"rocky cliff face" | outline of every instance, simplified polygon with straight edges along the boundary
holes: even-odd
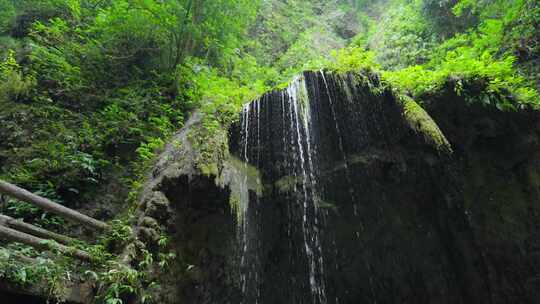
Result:
[[[375,76],[307,72],[297,79],[285,90],[271,92],[244,107],[239,122],[231,128],[228,138],[230,152],[217,159],[215,172],[206,175],[197,168],[197,148],[189,144],[189,133],[197,124],[196,117],[170,144],[154,171],[142,200],[138,230],[139,238],[154,248],[158,247],[160,233],[172,235],[171,246],[179,257],[168,268],[155,271],[163,286],[158,298],[162,303],[511,303],[535,303],[539,300],[538,275],[540,180],[540,118],[538,112],[528,111],[504,113],[494,109],[468,104],[451,90],[426,98],[424,110],[411,100],[398,97],[380,85]]]
[[[426,98],[426,108],[436,121],[452,144],[455,152],[452,161],[457,175],[455,179],[458,183],[461,197],[464,203],[464,211],[467,215],[477,252],[481,254],[483,266],[482,279],[486,281],[489,297],[482,300],[487,303],[537,303],[540,299],[539,265],[540,193],[540,116],[539,111],[503,112],[476,104],[469,104],[450,89],[437,95]]]

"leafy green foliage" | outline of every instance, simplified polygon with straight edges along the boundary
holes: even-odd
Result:
[[[414,96],[418,96],[441,89],[449,80],[454,79],[461,83],[467,81],[486,82],[485,88],[487,93],[501,95],[508,95],[512,94],[514,99],[518,101],[522,104],[538,105],[538,93],[532,89],[526,79],[521,76],[513,69],[514,57],[508,57],[501,61],[485,58],[479,60],[475,58],[462,57],[451,54],[435,69],[430,69],[423,66],[414,66],[394,72],[388,72],[384,73],[384,79],[397,87],[405,90]],[[503,104],[496,103],[498,107],[507,109],[516,107],[512,104],[512,99],[502,99]]]
[[[447,40],[434,50],[429,62],[423,65],[414,65],[398,71],[384,73],[385,79],[394,85],[403,89],[416,96],[435,91],[443,86],[451,79],[456,79],[458,83],[467,82],[485,82],[486,94],[503,95],[510,97],[494,100],[495,105],[501,109],[511,109],[516,107],[515,100],[518,104],[538,106],[540,102],[538,94],[529,81],[519,73],[515,67],[516,58],[511,54],[501,52],[501,47],[505,43],[506,27],[508,20],[514,20],[519,10],[515,3],[511,5],[507,3],[496,7],[495,12],[504,13],[501,18],[487,18],[482,21],[478,28],[463,34],[459,34]],[[454,9],[460,13],[472,4],[462,0]],[[492,99],[483,99],[482,102],[493,103]]]
[[[95,245],[90,245],[80,241],[70,244],[70,248],[83,250],[90,255],[92,261],[82,264],[60,251],[56,242],[50,241],[44,241],[50,250],[40,253],[24,245],[15,243],[5,247],[0,246],[0,279],[4,279],[21,286],[30,286],[35,285],[48,289],[50,300],[55,300],[61,302],[65,300],[66,288],[71,281],[81,279],[82,275],[99,285],[99,299],[106,303],[125,303],[126,297],[135,294],[140,295],[144,303],[149,303],[148,289],[154,288],[156,284],[149,281],[147,268],[153,264],[153,257],[147,250],[133,246],[133,233],[128,220],[124,219],[113,220],[109,230],[101,236]],[[138,263],[135,268],[117,259],[116,254],[122,251],[127,246],[131,246],[136,249],[132,251],[137,257]],[[164,265],[175,258],[174,254],[158,253],[160,263]],[[166,249],[166,241],[162,241],[160,248]]]
[[[384,68],[383,77],[390,84],[416,97],[437,91],[450,82],[455,83],[456,90],[460,91],[465,84],[475,83],[485,91],[486,97],[471,100],[495,105],[500,109],[508,110],[527,105],[538,107],[540,103],[539,97],[534,85],[528,78],[534,80],[540,79],[533,63],[527,65],[524,60],[534,60],[538,38],[537,34],[539,5],[528,0],[510,1],[489,0],[485,1],[452,0],[444,1],[418,0],[413,1],[395,0],[387,3],[384,10],[372,16],[380,25],[374,30],[369,28],[360,33],[354,42],[375,52],[377,62]],[[486,96],[500,96],[500,98],[490,98]]]
[[[102,285],[107,287],[104,293],[103,299],[105,304],[120,304],[124,303],[122,299],[127,295],[137,293],[141,273],[134,269],[126,265],[119,263],[114,263],[114,265],[110,265],[106,270],[96,275],[94,272],[94,276],[101,281]]]
[[[1,0],[0,3],[0,33],[4,33],[8,31],[10,24],[11,19],[12,19],[16,12],[15,10],[15,6],[13,5],[12,1],[8,0]]]
[[[375,53],[371,51],[367,51],[359,47],[354,46],[342,49],[338,51],[334,51],[332,54],[332,58],[323,65],[330,69],[334,70],[338,72],[357,71],[372,71],[376,70],[380,68],[376,61],[376,57]]]
[[[199,96],[190,96],[189,82],[203,82],[175,72],[189,56],[199,56],[204,64],[228,65],[224,59],[237,45],[257,5],[257,1],[215,1],[202,3],[197,1],[88,1],[26,0],[1,2],[3,8],[11,8],[5,20],[6,28],[25,47],[8,51],[0,66],[0,101],[2,105],[0,116],[7,123],[0,133],[0,176],[33,191],[44,191],[49,197],[72,207],[79,206],[96,199],[93,195],[100,186],[115,183],[124,188],[137,183],[143,171],[169,135],[182,126],[186,113],[192,109]],[[24,204],[13,202],[7,210],[20,217],[26,209]],[[45,226],[44,216],[37,210],[23,216]],[[226,104],[224,96],[216,100],[216,109]],[[118,196],[115,204],[121,204],[126,197]],[[239,86],[229,88],[232,92]]]
[[[424,63],[428,60],[431,50],[437,42],[437,36],[432,32],[428,23],[421,13],[421,9],[419,1],[401,1],[402,3],[390,7],[386,13],[380,17],[379,23],[381,23],[367,40],[368,47],[377,53],[378,60],[385,68],[392,69],[402,68],[411,65]]]
[[[69,257],[55,256],[44,254],[40,254],[31,248],[15,243],[6,247],[0,246],[0,279],[9,281],[20,286],[30,286],[34,284],[39,284],[40,286],[48,288],[48,297],[52,300],[59,302],[64,301],[66,296],[66,283],[69,282],[73,271],[73,261]],[[55,244],[51,244],[51,249],[54,251]],[[29,260],[28,255],[33,257]]]
[[[0,62],[0,105],[7,102],[9,100],[18,100],[27,96],[30,92],[34,85],[34,78],[31,76],[24,76],[21,68],[15,58],[15,54],[13,51],[9,51],[5,59]]]

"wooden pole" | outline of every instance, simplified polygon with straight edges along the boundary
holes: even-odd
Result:
[[[63,244],[67,245],[74,242],[74,239],[60,234],[55,233],[39,227],[26,223],[21,220],[18,220],[5,215],[0,214],[0,225],[12,228],[16,230],[30,234],[39,237],[47,239],[51,239]]]
[[[0,238],[10,241],[19,242],[33,247],[37,249],[44,250],[51,250],[52,246],[50,244],[47,240],[30,235],[10,228],[5,226],[0,225]],[[81,250],[70,248],[60,244],[56,244],[58,250],[64,254],[73,256],[82,260],[87,261],[92,260],[89,254]]]
[[[48,199],[41,197],[10,183],[0,180],[0,192],[39,207],[45,210],[56,214],[76,222],[78,222],[90,227],[103,230],[110,228],[107,224],[101,221],[97,220],[71,209],[56,203]]]
[[[23,254],[21,254],[16,251],[11,251],[10,249],[9,254],[11,256],[13,256],[16,261],[17,262],[29,264],[31,265],[39,263],[38,262],[38,260],[34,258],[31,258]]]

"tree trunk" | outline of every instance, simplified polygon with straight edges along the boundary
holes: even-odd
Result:
[[[37,206],[45,210],[56,214],[71,220],[96,229],[108,229],[108,225],[101,221],[92,218],[47,199],[36,195],[26,190],[14,185],[1,180],[0,181],[0,192],[26,202]]]
[[[18,220],[5,215],[0,214],[0,225],[12,228],[19,231],[33,235],[39,237],[47,239],[51,239],[63,244],[67,245],[75,241],[72,238],[59,234],[49,231],[22,221],[23,220]]]
[[[40,238],[0,225],[0,238],[11,241],[22,243],[33,247],[37,249],[44,250],[50,250],[55,247],[64,254],[72,256],[85,261],[90,261],[91,259],[90,255],[87,253],[78,249],[70,248],[60,244],[52,245],[44,239]]]

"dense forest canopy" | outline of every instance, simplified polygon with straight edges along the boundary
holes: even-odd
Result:
[[[456,82],[458,89],[475,82],[492,95],[473,101],[495,106],[501,111],[540,106],[538,91],[540,84],[540,3],[535,0],[219,0],[0,0],[0,177],[70,207],[89,210],[101,218],[110,219],[134,199],[145,172],[155,155],[173,133],[181,128],[187,117],[196,110],[204,113],[206,132],[222,128],[235,119],[241,105],[266,91],[282,85],[303,70],[331,69],[340,72],[351,70],[367,70],[379,72],[383,81],[413,97],[418,97],[435,91],[449,81]],[[64,220],[18,201],[9,199],[0,208],[3,213],[28,220],[50,229],[65,230]]]

